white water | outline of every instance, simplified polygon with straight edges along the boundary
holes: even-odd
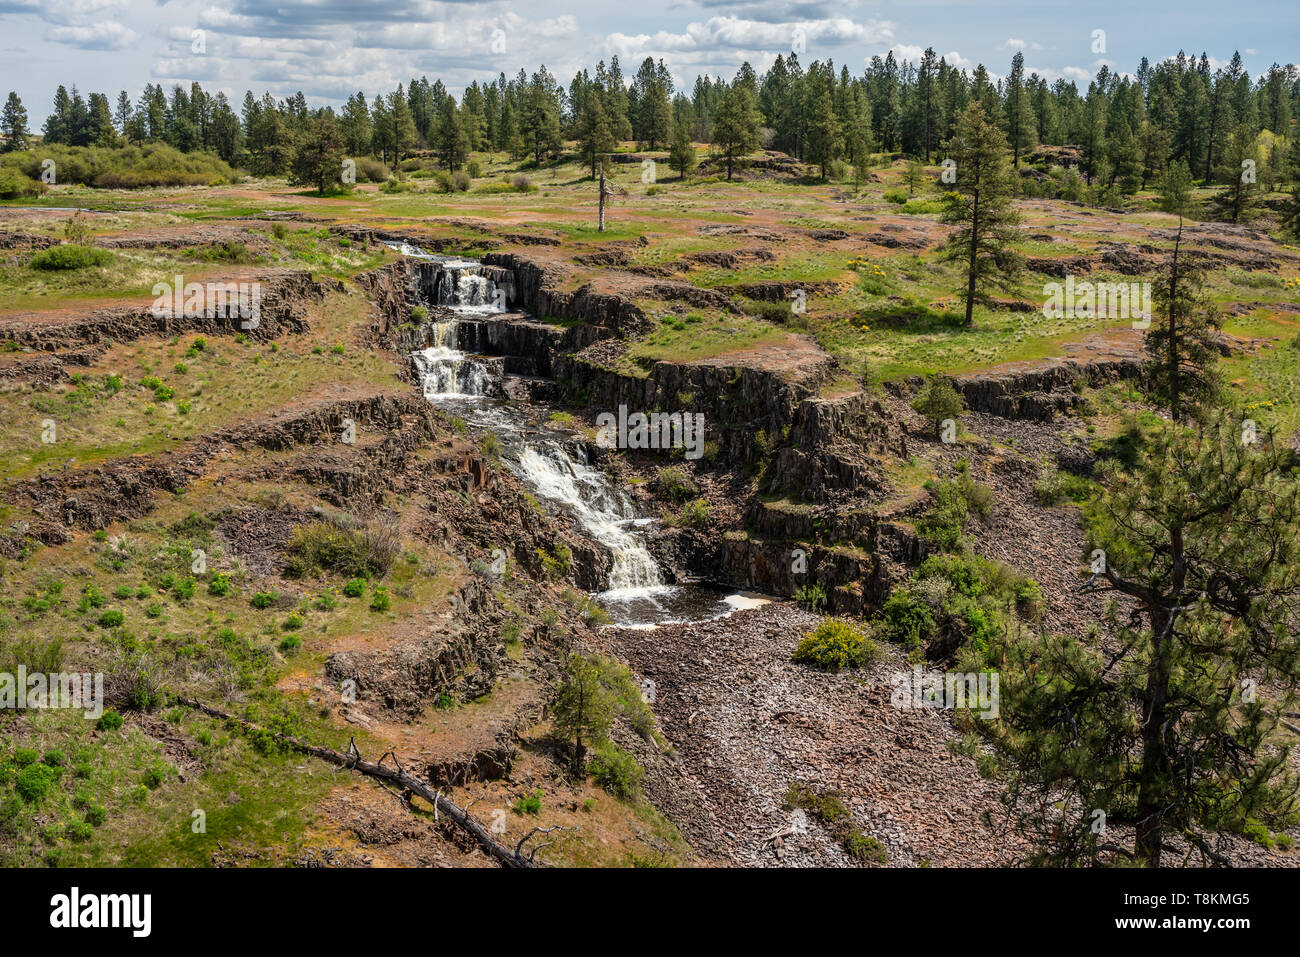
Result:
[[[666,585],[660,567],[636,529],[653,521],[638,516],[630,497],[581,455],[569,452],[555,434],[530,431],[523,416],[495,398],[502,395],[501,383],[488,363],[459,349],[456,319],[431,325],[431,346],[412,354],[427,400],[437,405],[448,405],[473,425],[495,430],[503,440],[503,462],[538,496],[571,513],[587,535],[610,550],[612,563],[606,590],[597,595],[619,627],[654,628],[659,625],[721,617],[752,604],[747,595],[722,596],[697,586]],[[492,282],[467,267],[479,268],[477,263],[438,259],[440,273],[433,284],[438,304],[460,312],[497,311],[492,304],[495,292]],[[420,250],[402,245],[402,253],[429,260],[437,259]]]
[[[431,328],[432,345],[412,355],[420,376],[425,396],[433,402],[440,399],[465,398],[495,395],[498,391],[498,386],[485,363],[470,356],[458,348],[456,321],[434,323]]]
[[[407,243],[386,242],[385,244],[405,256],[425,261],[430,265],[420,268],[431,270],[428,287],[430,305],[443,307],[465,313],[497,313],[506,311],[505,296],[499,295],[494,283],[483,274],[483,266],[479,262],[432,254],[421,248]]]
[[[638,519],[630,499],[601,472],[576,459],[557,443],[532,442],[523,448],[517,464],[517,473],[540,495],[568,509],[592,539],[609,548],[613,561],[606,591],[602,597],[617,600],[622,597],[645,597],[664,585],[661,570],[639,536],[628,530]]]

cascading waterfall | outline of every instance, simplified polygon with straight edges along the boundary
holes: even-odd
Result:
[[[517,472],[538,494],[560,504],[569,510],[592,538],[610,549],[613,559],[605,598],[633,597],[664,585],[661,569],[639,536],[627,528],[638,519],[629,497],[614,486],[605,475],[586,462],[571,456],[560,444],[552,442],[532,442],[524,446],[517,463]]]
[[[432,345],[412,355],[420,376],[425,396],[431,400],[496,395],[499,389],[485,362],[470,356],[458,348],[458,321],[451,320],[432,324],[428,335]]]
[[[495,430],[503,440],[503,462],[540,497],[570,512],[589,536],[609,549],[613,559],[607,589],[599,595],[618,626],[651,628],[657,624],[720,617],[754,601],[740,595],[721,596],[700,587],[665,585],[662,571],[635,527],[642,523],[630,498],[588,460],[584,450],[568,451],[555,432],[533,430],[524,414],[499,400],[503,393],[499,376],[488,363],[459,349],[457,319],[432,323],[428,328],[427,347],[412,354],[427,399],[436,404],[450,407],[471,424]],[[422,290],[430,303],[458,312],[498,311],[495,287],[475,262],[442,259],[404,245],[401,252],[421,259]]]

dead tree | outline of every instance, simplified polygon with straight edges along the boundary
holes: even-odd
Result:
[[[528,868],[539,866],[533,860],[538,847],[525,857],[523,846],[527,839],[540,830],[536,828],[525,837],[513,851],[497,841],[484,826],[439,791],[435,791],[424,782],[406,773],[392,751],[386,752],[376,763],[363,760],[354,742],[350,740],[347,753],[309,744],[293,737],[264,729],[256,724],[193,699],[178,697],[177,702],[213,717],[235,722],[247,729],[269,734],[277,741],[298,752],[308,754],[340,767],[396,784],[408,792],[422,797],[434,807],[436,820],[440,812],[470,834],[484,851],[505,867]],[[391,755],[392,767],[383,762]]]

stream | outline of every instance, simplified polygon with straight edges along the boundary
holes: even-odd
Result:
[[[506,399],[500,358],[470,354],[459,347],[457,318],[431,322],[428,340],[433,344],[411,355],[428,402],[461,418],[470,426],[496,433],[501,441],[501,460],[545,505],[570,513],[586,535],[610,551],[613,563],[605,589],[592,596],[607,610],[614,627],[652,629],[661,625],[710,620],[765,603],[766,599],[746,593],[729,593],[697,584],[668,584],[658,562],[648,550],[641,530],[658,519],[640,516],[631,498],[588,458],[585,446],[545,422],[547,410]],[[389,244],[404,254],[434,263],[437,270],[429,289],[427,305],[478,318],[505,311],[493,285],[475,261],[433,255],[406,244]]]

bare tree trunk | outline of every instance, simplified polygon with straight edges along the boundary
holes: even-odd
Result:
[[[599,184],[599,198],[598,231],[603,233],[605,226],[605,205],[606,193],[605,176],[602,168],[600,173]]]
[[[280,742],[301,753],[308,754],[349,770],[355,770],[377,779],[390,781],[423,798],[435,808],[435,812],[445,814],[472,836],[484,851],[507,867],[529,868],[537,866],[531,859],[523,856],[519,848],[513,851],[496,841],[486,828],[448,798],[407,773],[398,765],[394,755],[394,766],[390,767],[382,763],[387,754],[381,757],[379,762],[365,762],[353,744],[348,754],[309,744],[281,733],[267,732]],[[177,702],[223,720],[232,720],[251,730],[266,731],[258,725],[193,699],[178,697]]]
[[[979,226],[979,192],[977,188],[974,193],[974,204],[972,212],[971,234],[968,269],[968,285],[966,301],[965,326],[971,326],[973,319],[973,305],[976,292],[976,282]]]

